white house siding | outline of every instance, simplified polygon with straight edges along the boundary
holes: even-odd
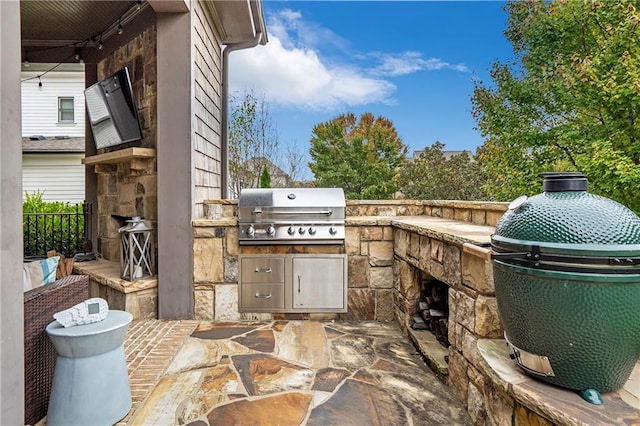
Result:
[[[194,52],[194,87],[193,130],[194,152],[193,165],[195,170],[194,179],[194,217],[203,217],[203,201],[209,199],[216,199],[221,197],[221,95],[222,80],[221,61],[221,39],[215,29],[214,21],[208,8],[201,2],[193,2]]]
[[[31,193],[44,190],[43,201],[59,201],[75,204],[84,202],[85,166],[80,163],[85,154],[80,153],[62,153],[32,154],[24,153],[23,158],[23,201],[25,197],[25,192]]]
[[[50,71],[39,78],[43,87],[39,87],[37,75],[42,75],[44,71],[23,71],[21,76],[22,110],[22,137],[29,137],[35,135],[43,135],[47,137],[61,136],[84,137],[85,106],[84,99],[84,72],[62,72]],[[74,97],[74,123],[59,123],[58,118],[58,97]]]

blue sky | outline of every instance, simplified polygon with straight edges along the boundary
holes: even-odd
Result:
[[[445,144],[445,150],[474,150],[483,142],[471,114],[471,98],[474,78],[488,83],[490,66],[497,60],[504,62],[512,58],[511,46],[503,37],[507,16],[503,9],[504,2],[487,1],[277,1],[264,0],[263,5],[269,39],[268,45],[231,53],[231,91],[251,90],[265,97],[282,144],[294,144],[301,150],[307,153],[313,126],[347,112],[359,113],[368,112],[390,119],[411,153],[439,141]]]

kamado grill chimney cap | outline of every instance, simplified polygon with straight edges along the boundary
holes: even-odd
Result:
[[[588,191],[588,182],[586,177],[581,172],[546,172],[538,174],[543,178],[543,192],[578,191]]]

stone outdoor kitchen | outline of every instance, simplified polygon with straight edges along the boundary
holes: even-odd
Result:
[[[496,224],[508,207],[503,203],[447,201],[347,201],[346,243],[335,251],[345,251],[348,258],[347,313],[240,313],[238,309],[238,256],[242,254],[282,254],[318,252],[318,246],[308,245],[262,246],[241,246],[238,242],[237,202],[233,200],[209,200],[207,204],[223,205],[222,218],[214,220],[203,218],[193,221],[193,239],[195,319],[220,322],[276,320],[280,319],[396,322],[415,344],[428,364],[466,406],[473,419],[480,424],[511,424],[511,419],[517,419],[516,424],[573,424],[580,421],[590,424],[594,409],[580,404],[566,403],[554,388],[529,379],[513,367],[503,337],[495,296],[489,244]],[[107,299],[114,308],[128,310],[138,318],[156,318],[156,281],[153,276],[130,283],[118,277],[117,250],[109,262],[98,262],[92,265],[77,264],[77,271],[90,275],[92,291]],[[420,315],[419,306],[426,286],[435,281],[448,287],[448,349],[441,345],[430,331],[414,330],[411,326]],[[608,397],[609,408],[618,407],[615,415],[632,418],[638,414],[632,408],[620,409],[620,398],[631,398],[633,379],[629,385]]]

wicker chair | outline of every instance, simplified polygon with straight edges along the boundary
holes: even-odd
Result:
[[[53,314],[70,307],[85,300],[89,297],[88,276],[82,275],[70,275],[48,285],[32,289],[24,294],[24,336],[25,424],[30,425],[34,424],[46,416],[52,383],[56,352],[45,331],[46,326],[53,320]]]

